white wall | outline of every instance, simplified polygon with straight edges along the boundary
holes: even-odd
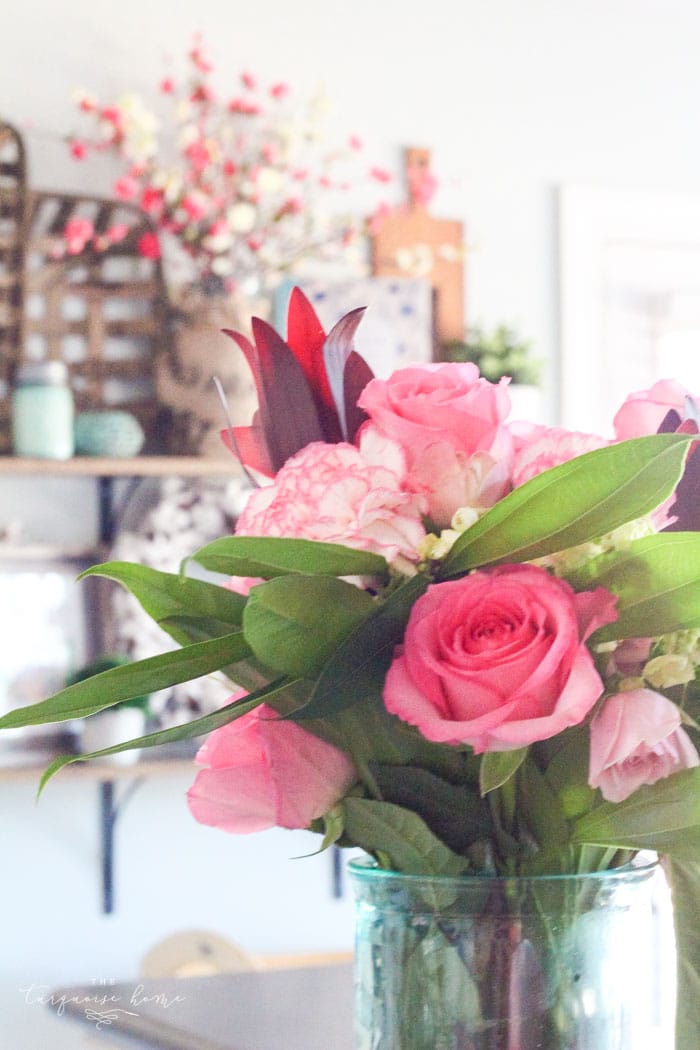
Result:
[[[469,321],[493,325],[504,321],[532,340],[548,362],[548,415],[555,418],[558,326],[557,187],[565,179],[628,186],[693,188],[700,184],[700,65],[697,60],[700,8],[694,0],[436,0],[420,4],[413,0],[254,0],[120,0],[23,0],[4,15],[0,35],[0,112],[27,128],[33,183],[43,187],[107,189],[107,178],[70,162],[57,138],[73,128],[72,88],[82,86],[107,97],[125,88],[147,92],[160,78],[162,55],[183,53],[195,28],[210,40],[221,76],[248,68],[265,77],[287,79],[302,91],[324,82],[344,127],[362,134],[377,161],[395,166],[405,144],[429,146],[442,184],[434,212],[465,221],[472,250],[468,258],[467,297]],[[133,799],[119,830],[118,912],[107,920],[98,915],[95,791],[75,784],[54,784],[37,809],[30,787],[0,788],[0,825],[5,845],[0,901],[3,977],[66,979],[82,976],[126,976],[148,943],[176,927],[205,924],[237,937],[253,949],[311,947],[313,942],[339,946],[349,941],[349,903],[338,906],[327,898],[326,859],[290,862],[287,835],[239,842],[191,824],[181,799],[186,784],[171,780],[148,783]],[[0,491],[0,510],[9,498]]]
[[[698,133],[700,7],[691,0],[438,0],[423,5],[414,0],[303,0],[294,4],[280,0],[179,0],[63,0],[24,0],[3,20],[0,71],[0,109],[7,118],[28,123],[34,184],[79,189],[81,180],[99,181],[99,173],[71,162],[56,138],[75,127],[71,91],[80,85],[107,98],[127,87],[148,94],[159,81],[165,56],[182,56],[196,28],[211,42],[222,84],[247,67],[264,77],[286,79],[302,92],[323,84],[336,104],[340,126],[361,133],[373,157],[389,165],[398,165],[401,147],[410,144],[430,146],[442,186],[434,212],[465,221],[470,245],[466,291],[469,320],[491,326],[503,321],[534,340],[539,353],[548,361],[546,414],[554,421],[557,410],[558,287],[557,276],[557,186],[566,180],[633,186],[694,188],[700,185],[700,139]]]

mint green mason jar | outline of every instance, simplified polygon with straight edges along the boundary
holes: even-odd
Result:
[[[12,439],[14,453],[19,456],[63,460],[70,458],[74,451],[74,404],[67,367],[62,361],[46,361],[26,362],[18,367],[15,374],[12,395]]]

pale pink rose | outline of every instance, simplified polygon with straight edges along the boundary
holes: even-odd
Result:
[[[519,427],[515,431],[515,451],[512,475],[513,486],[517,487],[543,472],[583,454],[610,444],[607,440],[596,435],[568,431],[564,429],[544,426]]]
[[[197,754],[196,762],[209,767],[200,771],[187,794],[189,808],[198,822],[237,834],[256,832],[277,826],[287,828],[305,828],[328,811],[345,795],[356,779],[355,769],[345,754],[287,719],[279,719],[272,707],[262,706],[211,733]]]
[[[603,589],[576,594],[567,583],[532,565],[507,565],[429,587],[412,609],[403,645],[398,648],[385,682],[384,699],[389,711],[417,727],[427,740],[472,746],[475,752],[512,750],[554,736],[566,728],[581,723],[602,693],[603,685],[584,640],[599,627],[616,619],[615,597]]]
[[[650,638],[634,638],[622,640],[611,654],[605,673],[608,677],[614,674],[618,674],[628,678],[640,676],[645,665],[649,658],[652,643]]]
[[[683,420],[685,413],[685,398],[692,397],[699,406],[700,400],[675,380],[664,379],[656,382],[649,390],[639,391],[628,396],[614,418],[614,430],[618,441],[657,433],[660,426],[669,410],[675,409]]]
[[[664,696],[652,690],[642,688],[617,694],[607,699],[604,705],[591,722],[589,780],[590,787],[599,788],[604,798],[612,802],[621,802],[644,784],[652,784],[679,770],[696,766],[700,763],[700,758],[686,731],[682,729],[679,709]]]
[[[293,537],[339,543],[357,549],[373,551],[382,555],[391,563],[402,557],[416,563],[425,532],[422,522],[420,499],[404,490],[398,464],[403,462],[399,448],[395,447],[396,459],[394,469],[369,462],[355,446],[346,443],[330,444],[315,442],[307,446],[287,461],[277,474],[273,483],[252,493],[236,527],[237,535]]]
[[[471,506],[490,506],[508,491],[512,449],[511,435],[504,423],[510,409],[506,379],[496,386],[480,376],[477,367],[470,363],[445,363],[438,365],[413,366],[396,371],[386,380],[373,379],[364,389],[358,401],[371,420],[364,428],[375,428],[399,443],[407,455],[407,484],[412,490],[427,495],[429,516],[440,526],[448,524],[453,512],[469,498]],[[490,457],[491,469],[484,471],[484,461],[472,467],[470,458],[485,453]]]

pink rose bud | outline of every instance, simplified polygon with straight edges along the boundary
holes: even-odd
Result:
[[[656,433],[670,409],[676,410],[682,419],[685,414],[685,399],[693,396],[678,381],[665,379],[657,381],[649,390],[636,392],[628,396],[614,418],[614,427],[617,440],[624,440]]]
[[[621,802],[644,784],[652,784],[679,770],[696,766],[700,763],[700,758],[687,733],[681,727],[680,711],[672,702],[657,692],[643,688],[616,694],[608,699],[592,721],[590,731],[589,785],[600,789],[604,798],[611,802]]]
[[[237,834],[251,833],[276,826],[293,829],[308,828],[312,821],[324,815],[345,795],[356,779],[356,772],[348,757],[341,751],[286,719],[280,719],[271,707],[263,705],[211,733],[197,754],[197,762],[210,767],[200,771],[187,795],[190,810],[198,822]]]

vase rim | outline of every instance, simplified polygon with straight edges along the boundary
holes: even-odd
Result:
[[[359,878],[400,879],[416,883],[427,880],[438,879],[444,883],[453,883],[463,885],[470,882],[474,884],[518,882],[530,882],[541,885],[545,882],[558,882],[576,880],[586,881],[597,879],[603,881],[615,878],[651,876],[659,867],[659,861],[655,854],[643,850],[631,861],[618,867],[589,872],[578,872],[551,874],[511,875],[494,875],[474,873],[466,873],[462,875],[405,873],[389,869],[380,868],[374,858],[367,856],[356,857],[349,860],[347,865],[349,873]]]

